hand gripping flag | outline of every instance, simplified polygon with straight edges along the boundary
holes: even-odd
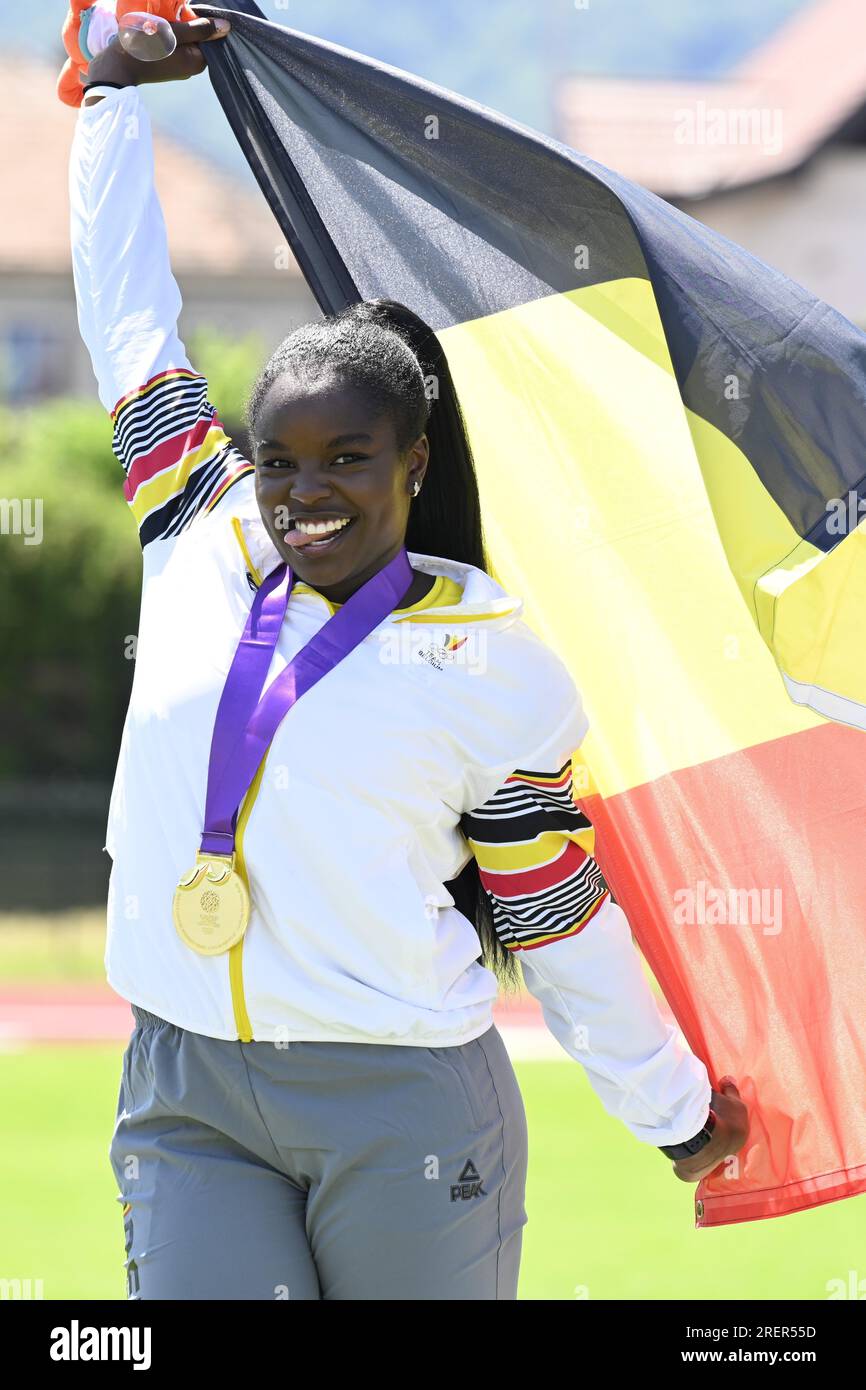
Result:
[[[719,1225],[788,1213],[866,1191],[866,647],[862,637],[866,599],[866,339],[852,324],[785,277],[652,194],[551,139],[407,73],[264,20],[254,4],[237,0],[232,8],[196,5],[197,12],[231,17],[229,40],[204,47],[215,89],[241,146],[323,312],[378,295],[404,302],[433,326],[448,355],[475,451],[487,537],[500,579],[527,598],[526,617],[566,660],[585,698],[592,729],[575,759],[576,796],[597,828],[597,857],[682,1030],[717,1086],[723,1073],[734,1075],[752,1116],[748,1146],[696,1190],[696,1224]]]

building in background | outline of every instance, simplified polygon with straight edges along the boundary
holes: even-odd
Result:
[[[56,69],[30,60],[8,58],[0,63],[0,126],[13,136],[0,143],[0,185],[8,191],[0,221],[0,398],[11,404],[24,404],[62,393],[96,398],[95,377],[78,331],[69,242],[68,156],[76,115],[55,98]],[[156,181],[166,220],[172,264],[184,300],[180,337],[205,326],[238,335],[259,332],[269,352],[297,324],[320,314],[263,198],[165,136],[154,133]]]
[[[865,0],[807,0],[723,77],[708,79],[706,44],[684,44],[702,73],[694,79],[619,78],[614,66],[623,53],[612,42],[607,56],[610,76],[563,76],[553,85],[556,134],[568,145],[650,188],[775,266],[866,327],[866,265],[860,255],[860,235],[866,209],[866,8]],[[0,224],[0,399],[22,404],[60,393],[94,398],[95,382],[77,328],[69,253],[67,159],[75,115],[55,99],[57,62],[13,55],[0,62],[0,114],[13,137],[0,146],[0,175],[8,194]],[[297,323],[320,313],[259,191],[191,150],[191,143],[155,133],[157,182],[168,228],[172,262],[184,299],[181,337],[205,325],[242,336],[257,330],[268,351]],[[576,12],[545,55],[548,70],[576,47],[582,16]],[[190,85],[181,83],[173,95],[191,130],[202,105],[190,106]]]
[[[861,0],[813,0],[786,21],[731,72],[719,80],[659,80],[572,76],[559,79],[555,93],[557,139],[665,198],[793,278],[862,327],[866,327],[866,266],[861,239],[866,217],[866,4]]]

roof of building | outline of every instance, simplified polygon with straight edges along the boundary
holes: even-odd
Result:
[[[0,271],[61,272],[70,267],[69,233],[68,158],[77,112],[59,102],[55,94],[56,71],[48,65],[22,57],[0,60],[0,127],[12,136],[0,142],[0,185],[7,191],[0,223]],[[290,254],[287,269],[276,269],[279,249],[286,265],[285,240],[263,197],[154,129],[154,151],[157,186],[166,221],[173,268],[179,273],[237,273],[265,277],[301,274]]]
[[[628,80],[570,75],[557,82],[556,101],[559,139],[628,178],[670,198],[695,198],[774,177],[799,167],[866,103],[866,7],[861,0],[815,0],[792,16],[724,78],[717,80]]]

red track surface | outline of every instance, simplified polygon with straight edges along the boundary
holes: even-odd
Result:
[[[112,991],[106,983],[76,983],[46,983],[0,988],[0,1049],[42,1043],[72,1042],[79,1043],[127,1040],[132,1029],[133,1021],[129,1005]],[[511,1028],[544,1026],[540,1006],[531,998],[497,1003],[494,1014],[497,1025]]]

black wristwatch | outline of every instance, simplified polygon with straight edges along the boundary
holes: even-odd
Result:
[[[670,1159],[674,1160],[693,1156],[699,1152],[710,1142],[716,1123],[716,1117],[711,1107],[707,1119],[701,1130],[690,1140],[673,1145],[659,1147],[662,1153]]]

